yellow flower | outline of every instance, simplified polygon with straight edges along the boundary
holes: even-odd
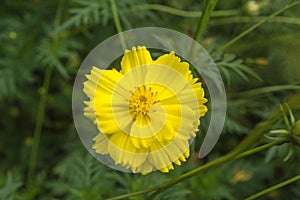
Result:
[[[197,79],[193,77],[187,62],[183,62],[172,52],[165,54],[153,61],[149,51],[144,47],[133,47],[131,51],[126,50],[120,64],[122,70],[102,70],[93,66],[90,74],[86,76],[88,80],[84,84],[84,93],[89,97],[89,101],[85,101],[86,106],[84,110],[85,116],[91,119],[97,127],[99,131],[98,135],[94,137],[94,143],[93,147],[96,152],[100,154],[108,154],[114,161],[116,165],[120,165],[126,169],[130,170],[134,173],[140,173],[145,174],[157,169],[163,172],[169,172],[169,170],[174,169],[173,164],[179,165],[189,157],[189,140],[196,136],[200,122],[200,117],[204,116],[207,111],[207,107],[203,104],[208,101],[204,96],[204,91]]]

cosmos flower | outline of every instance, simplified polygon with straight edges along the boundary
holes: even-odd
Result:
[[[92,120],[97,127],[99,133],[93,138],[94,142],[93,149],[98,153],[104,155],[109,155],[116,165],[120,165],[134,173],[140,173],[145,174],[157,169],[164,173],[174,169],[173,164],[179,165],[189,157],[189,145],[190,139],[196,137],[196,133],[200,124],[200,117],[203,117],[207,111],[207,107],[203,104],[208,101],[204,96],[204,91],[198,79],[194,78],[189,68],[189,64],[183,61],[172,52],[163,55],[154,60],[152,58],[149,51],[144,47],[139,46],[125,51],[120,64],[121,70],[119,71],[115,69],[105,70],[93,67],[90,74],[86,75],[87,79],[84,83],[84,93],[88,96],[89,100],[85,102],[86,106],[84,110],[84,115]]]

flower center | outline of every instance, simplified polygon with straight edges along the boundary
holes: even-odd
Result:
[[[156,104],[160,102],[161,101],[157,99],[158,92],[153,92],[151,86],[147,87],[146,85],[141,85],[143,86],[137,87],[137,88],[132,94],[129,100],[129,111],[133,121],[136,121],[137,118],[141,117],[145,118],[143,117],[149,118],[149,113],[151,106]]]

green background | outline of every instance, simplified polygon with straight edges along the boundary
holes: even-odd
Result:
[[[71,103],[73,82],[81,62],[94,47],[107,38],[117,33],[110,0],[56,0],[52,1],[32,0],[3,0],[0,4],[0,140],[0,199],[103,199],[140,190],[170,180],[229,152],[260,122],[279,109],[279,105],[288,102],[296,119],[299,119],[300,84],[300,5],[296,6],[273,18],[224,50],[214,53],[233,38],[262,19],[280,9],[292,1],[278,0],[243,1],[235,0],[219,1],[199,41],[210,52],[218,67],[224,80],[228,97],[228,109],[225,127],[221,137],[213,151],[209,156],[201,160],[196,157],[201,144],[203,135],[197,138],[192,145],[192,154],[186,163],[166,175],[156,171],[146,176],[115,171],[103,165],[91,156],[83,146],[77,134],[72,117]],[[299,174],[299,148],[289,144],[285,144],[254,155],[213,168],[184,181],[157,195],[155,199],[242,199],[259,191]],[[115,0],[117,12],[120,18],[122,30],[147,26],[154,26],[173,29],[194,37],[205,2],[200,0]],[[261,199],[300,199],[300,183],[295,183],[267,194]],[[286,129],[283,115],[264,132],[276,129]],[[263,136],[256,142],[260,144],[270,142]],[[203,119],[201,128],[205,130],[208,120]],[[287,161],[283,161],[289,151],[293,153]],[[130,198],[132,199],[145,199],[143,195]],[[294,153],[289,149],[295,149]]]

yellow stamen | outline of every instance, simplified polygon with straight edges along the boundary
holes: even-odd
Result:
[[[136,121],[137,118],[145,118],[150,119],[149,116],[150,107],[160,102],[161,101],[157,99],[158,92],[153,92],[151,86],[142,85],[142,86],[137,87],[135,91],[133,92],[129,100],[129,111],[133,121]]]

